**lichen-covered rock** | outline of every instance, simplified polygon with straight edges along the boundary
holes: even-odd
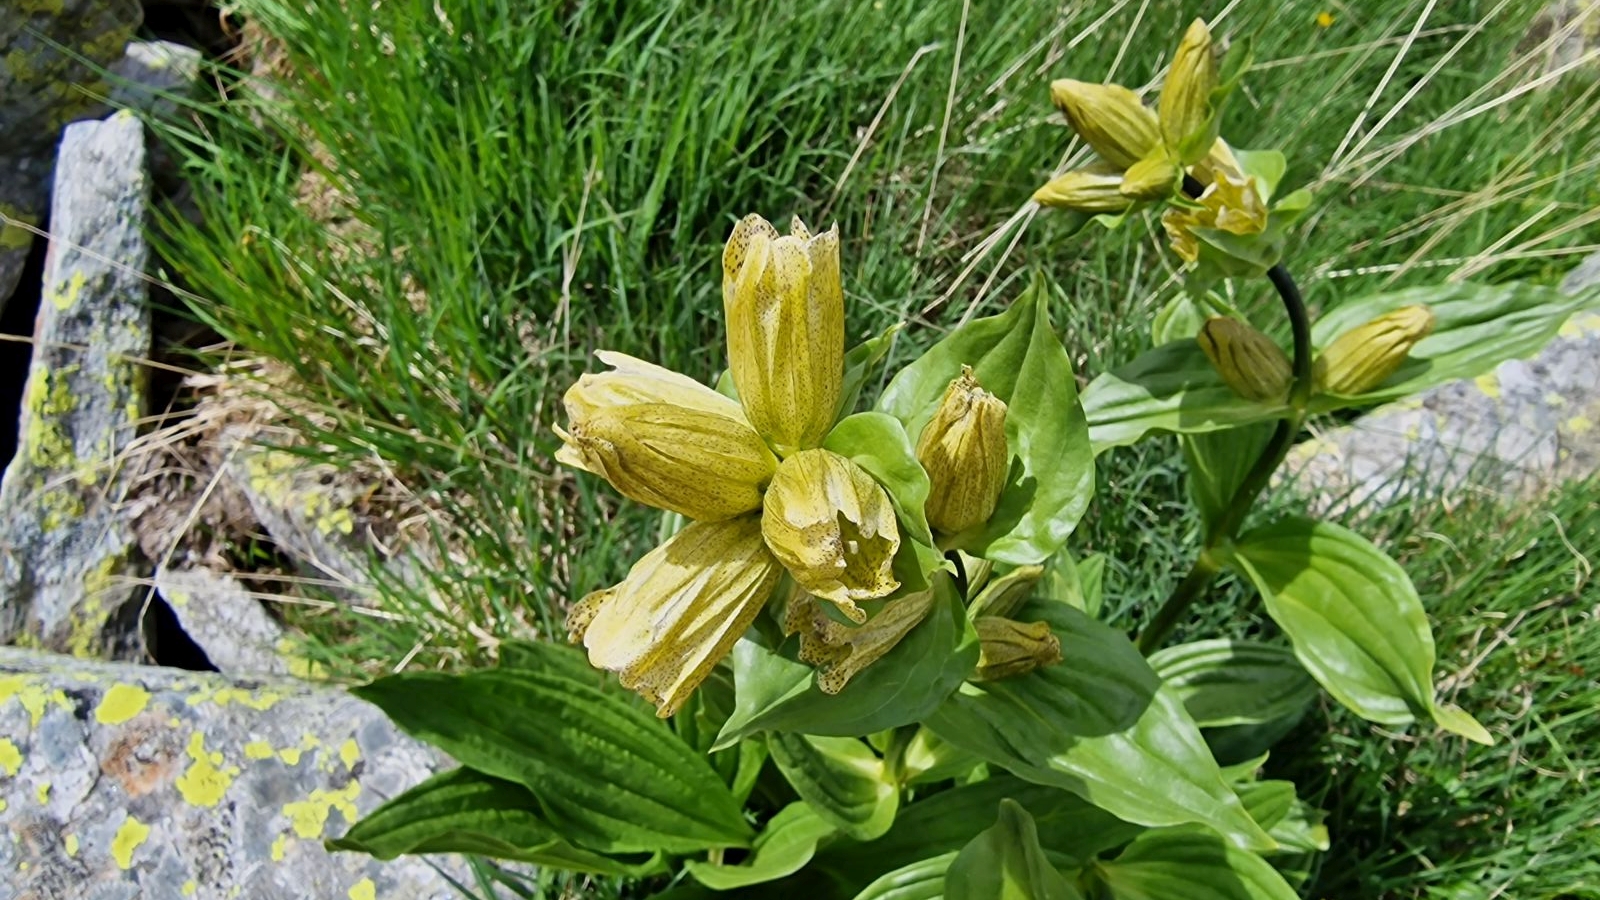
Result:
[[[149,251],[144,237],[148,196],[142,125],[129,113],[120,113],[105,121],[73,124],[63,136],[51,213],[54,236],[47,258],[32,362],[24,394],[19,447],[0,484],[0,639],[27,640],[81,656],[130,657],[134,632],[128,608],[135,595],[134,541],[117,508],[122,493],[116,460],[132,439],[143,408],[151,329],[144,273]]]
[[[1572,316],[1555,339],[1531,360],[1510,360],[1475,380],[1455,382],[1374,410],[1349,425],[1330,430],[1293,448],[1282,472],[1320,513],[1331,513],[1412,494],[1449,497],[1469,491],[1512,499],[1529,496],[1556,483],[1600,472],[1600,311],[1585,311]],[[1599,253],[1576,268],[1562,284],[1572,294],[1600,280]]]
[[[46,209],[56,142],[65,124],[104,114],[108,85],[98,71],[122,60],[126,45],[143,19],[139,0],[11,0],[0,14],[0,213],[10,219],[38,226]],[[0,219],[0,310],[15,290],[33,240],[31,232]]]
[[[202,56],[198,49],[166,41],[136,41],[128,44],[121,60],[110,69],[117,80],[110,87],[110,100],[113,106],[120,108],[133,108],[159,119],[171,118],[179,109],[179,100],[190,95],[198,82]]]
[[[243,682],[212,674],[90,662],[0,648],[0,823],[0,896],[45,900],[69,897],[180,900],[292,900],[357,897],[426,900],[456,896],[429,862],[415,858],[383,863],[357,853],[328,853],[321,844],[376,806],[448,764],[440,754],[397,732],[379,710],[342,691],[287,681]],[[459,860],[434,860],[459,877]]]
[[[187,636],[205,652],[207,658],[218,671],[230,674],[272,675],[304,674],[292,672],[291,660],[285,653],[287,639],[282,628],[238,580],[227,574],[200,568],[177,568],[157,567],[154,580],[156,589],[165,600]]]

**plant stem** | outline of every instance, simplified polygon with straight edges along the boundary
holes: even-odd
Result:
[[[1286,456],[1304,421],[1313,382],[1313,365],[1309,315],[1297,285],[1281,262],[1268,270],[1267,277],[1279,294],[1290,321],[1293,340],[1293,380],[1290,391],[1290,411],[1278,424],[1272,436],[1212,527],[1195,562],[1139,636],[1138,649],[1147,656],[1159,649],[1191,606],[1204,592],[1221,568],[1212,551],[1233,539],[1256,500]],[[1197,199],[1205,188],[1191,176],[1185,174],[1184,191]]]

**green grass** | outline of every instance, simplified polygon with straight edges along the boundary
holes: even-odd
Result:
[[[1053,314],[1084,380],[1149,346],[1149,318],[1179,290],[1155,219],[1068,236],[1060,218],[1017,216],[1033,189],[1078,152],[1046,98],[1050,77],[1152,83],[1188,17],[1218,11],[1196,3],[972,4],[951,0],[753,4],[387,0],[381,4],[243,0],[237,7],[284,43],[294,76],[266,100],[238,80],[194,129],[170,135],[196,181],[204,225],[172,224],[165,237],[169,275],[196,295],[190,308],[247,354],[279,360],[295,374],[294,391],[323,414],[300,422],[308,451],[339,465],[378,460],[437,514],[434,541],[455,554],[430,587],[381,581],[376,602],[397,617],[300,616],[309,652],[337,672],[480,661],[496,636],[556,633],[564,603],[618,579],[655,538],[656,517],[551,464],[560,395],[602,348],[624,350],[709,381],[723,368],[718,258],[730,225],[746,211],[840,225],[852,340],[909,320],[891,360],[901,364],[963,317],[1001,309],[1031,266],[1048,270],[1068,291]],[[1286,186],[1312,185],[1319,199],[1295,234],[1288,261],[1315,308],[1375,290],[1460,277],[1554,281],[1586,251],[1600,201],[1600,117],[1582,115],[1600,90],[1595,61],[1539,86],[1513,50],[1541,1],[1333,4],[1334,26],[1316,26],[1320,2],[1244,0],[1219,25],[1236,39],[1257,30],[1257,64],[1223,129],[1237,147],[1281,146],[1291,160]],[[1544,680],[1525,675],[1524,648],[1570,632],[1569,660],[1586,653],[1577,605],[1548,607],[1520,624],[1526,643],[1494,649],[1466,697],[1524,684],[1550,708],[1514,718],[1513,696],[1495,697],[1502,746],[1461,760],[1459,746],[1396,742],[1343,718],[1320,719],[1298,737],[1304,777],[1334,813],[1335,847],[1312,896],[1481,896],[1462,886],[1525,866],[1552,880],[1584,859],[1569,822],[1595,801],[1527,766],[1570,773],[1595,736],[1578,712],[1595,701],[1593,684],[1556,665]],[[1108,552],[1108,616],[1128,627],[1150,613],[1181,575],[1194,537],[1175,440],[1158,439],[1101,458],[1096,499],[1072,549]],[[1471,551],[1452,563],[1440,544],[1420,544],[1411,560],[1439,615],[1443,668],[1455,670],[1476,629],[1520,611],[1523,593],[1556,590],[1560,559],[1543,518],[1522,516],[1504,546],[1542,541],[1502,570]],[[1390,539],[1436,532],[1477,547],[1495,523],[1489,511],[1442,526],[1435,504],[1417,504],[1417,520],[1382,519]],[[293,200],[308,169],[338,184],[359,227],[332,229]],[[1456,859],[1439,857],[1455,797],[1477,812],[1475,837],[1510,816],[1516,841],[1478,841]],[[1191,635],[1246,626],[1229,618],[1238,590],[1225,590],[1189,624]],[[1265,282],[1237,288],[1246,309],[1272,309]],[[1577,517],[1582,489],[1573,489],[1553,509]],[[1418,781],[1386,784],[1398,764]]]

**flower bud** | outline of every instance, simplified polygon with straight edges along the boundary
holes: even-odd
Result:
[[[1156,114],[1143,106],[1137,94],[1119,85],[1095,84],[1066,79],[1051,82],[1051,94],[1054,104],[1063,112],[1069,124],[1086,143],[1108,163],[1118,169],[1125,169],[1147,156],[1161,141]]]
[[[742,636],[769,599],[783,571],[762,543],[760,526],[753,515],[723,522],[693,523],[635,563],[622,583],[584,598],[569,617],[569,628],[584,643],[591,665],[619,673],[621,684],[656,704],[659,716],[671,716]]]
[[[761,531],[768,547],[803,590],[834,603],[853,621],[864,622],[867,615],[854,602],[884,597],[899,587],[891,566],[901,543],[894,511],[886,491],[858,464],[829,450],[815,449],[798,452],[782,461],[765,495]]]
[[[1431,333],[1435,324],[1434,314],[1425,305],[1413,305],[1391,311],[1344,333],[1325,348],[1315,363],[1315,378],[1319,390],[1337,395],[1350,396],[1365,393],[1379,386],[1400,368],[1415,345]]]
[[[980,641],[980,657],[971,681],[990,681],[1022,675],[1041,667],[1059,663],[1063,658],[1059,639],[1055,636],[1046,622],[1023,623],[996,616],[977,618],[973,623]]]
[[[1226,317],[1213,317],[1205,323],[1196,339],[1208,359],[1233,391],[1246,399],[1259,402],[1282,402],[1293,380],[1292,365],[1284,351],[1268,337],[1242,321]]]
[[[969,617],[975,620],[985,617],[1000,616],[1009,616],[1022,606],[1033,594],[1044,573],[1044,567],[1040,565],[1025,565],[1016,568],[987,584],[968,607]]]
[[[885,655],[928,614],[935,602],[935,593],[930,590],[889,601],[878,614],[860,626],[852,627],[835,621],[822,609],[817,598],[797,589],[788,604],[784,622],[785,634],[800,634],[799,659],[817,669],[816,681],[820,690],[830,695],[839,693],[853,676]]]
[[[1192,164],[1207,155],[1211,142],[1202,134],[1211,124],[1210,96],[1218,82],[1218,67],[1209,30],[1202,20],[1196,19],[1189,27],[1182,39],[1174,57],[1158,102],[1160,130],[1167,146],[1174,152],[1182,155],[1184,164]]]
[[[961,374],[949,384],[935,413],[922,430],[914,452],[930,479],[930,490],[925,509],[930,526],[937,531],[953,534],[986,522],[993,513],[1006,481],[1011,459],[1005,433],[1006,404],[979,386],[970,367],[963,366]]]
[[[1128,167],[1118,189],[1127,198],[1140,201],[1162,200],[1170,196],[1180,176],[1178,166],[1165,151],[1159,149],[1150,156]]]
[[[1069,171],[1051,180],[1034,193],[1032,199],[1043,206],[1073,210],[1092,214],[1121,212],[1133,206],[1133,201],[1121,192],[1122,172],[1109,164],[1099,163],[1086,168]]]
[[[842,389],[844,348],[844,316],[837,227],[813,236],[796,217],[790,235],[780,237],[774,227],[760,216],[750,215],[736,225],[726,245],[723,260],[723,290],[727,322],[730,374],[750,422],[782,455],[817,446],[833,424]]]
[[[604,352],[597,355],[615,371],[584,375],[563,397],[570,425],[556,429],[564,443],[555,456],[559,462],[602,476],[626,497],[704,522],[724,519],[760,508],[762,489],[775,471],[777,460],[748,423],[738,403],[687,377],[622,354]]]

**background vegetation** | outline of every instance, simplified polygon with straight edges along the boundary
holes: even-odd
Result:
[[[296,613],[309,652],[335,672],[481,662],[499,636],[553,635],[566,601],[617,579],[655,536],[655,520],[550,462],[561,393],[603,347],[625,351],[708,380],[721,370],[719,247],[743,212],[840,224],[852,341],[906,320],[893,359],[904,360],[962,318],[1000,309],[1030,266],[1050,272],[1072,299],[1053,313],[1085,379],[1148,345],[1150,317],[1178,288],[1157,221],[1067,237],[1057,220],[1025,209],[1030,192],[1080,151],[1047,101],[1051,77],[1153,83],[1188,18],[1205,14],[1219,33],[1258,33],[1257,62],[1223,129],[1235,146],[1280,146],[1291,160],[1286,186],[1311,186],[1319,195],[1287,258],[1315,308],[1374,290],[1453,278],[1555,280],[1594,245],[1600,202],[1600,124],[1595,54],[1568,61],[1526,34],[1541,4],[1532,0],[1360,3],[1249,0],[1207,5],[1160,0],[1006,4],[934,0],[823,0],[802,4],[384,0],[376,4],[242,0],[236,8],[269,38],[259,49],[282,79],[226,78],[226,100],[204,110],[201,128],[170,134],[196,184],[203,225],[173,218],[165,237],[170,278],[199,297],[189,308],[243,354],[281,362],[310,410],[299,426],[320,458],[351,467],[378,460],[434,514],[432,536],[453,562],[433,574],[449,605],[434,604],[428,586],[384,581],[378,600],[392,618]],[[1510,513],[1473,498],[1420,498],[1379,514],[1391,547],[1403,547],[1435,618],[1441,658],[1467,705],[1502,741],[1492,750],[1383,731],[1332,710],[1306,721],[1273,762],[1330,810],[1334,844],[1307,897],[1600,897],[1600,794],[1592,785],[1600,666],[1586,548],[1600,546],[1593,484],[1569,486],[1539,511]],[[1100,459],[1098,497],[1073,549],[1108,552],[1108,614],[1130,628],[1168,593],[1192,535],[1175,441],[1154,441]],[[1271,300],[1266,283],[1238,286],[1247,309]],[[1581,21],[1546,31],[1552,41],[1593,29]],[[1204,610],[1208,630],[1230,606]]]

